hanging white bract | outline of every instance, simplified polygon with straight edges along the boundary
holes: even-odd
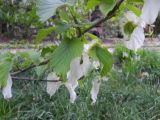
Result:
[[[74,89],[73,86],[71,84],[67,83],[65,84],[70,94],[70,102],[73,103],[75,102],[77,96],[75,91],[75,87]]]
[[[91,92],[91,97],[93,102],[91,103],[94,104],[96,102],[98,93],[99,93],[100,86],[101,82],[98,76],[96,79],[95,77],[95,81],[94,79],[92,83],[92,88],[90,94]]]
[[[130,41],[127,41],[126,44],[127,48],[131,49],[132,50],[137,51],[142,45],[143,47],[143,45],[145,38],[144,31],[143,27],[139,26],[138,27],[137,26],[131,35]]]
[[[142,9],[142,13],[140,17],[146,24],[153,24],[158,16],[158,14],[160,10],[160,0],[145,0],[144,3],[144,5]]]
[[[8,77],[7,81],[6,86],[2,88],[2,92],[5,99],[8,99],[12,97],[12,80],[10,75],[8,75]]]
[[[74,103],[74,100],[75,102],[77,96],[75,90],[78,85],[78,81],[81,77],[85,76],[89,69],[90,69],[91,64],[87,51],[88,53],[89,48],[93,45],[94,42],[87,44],[84,45],[83,55],[82,53],[82,58],[80,57],[78,57],[72,60],[70,64],[70,69],[67,74],[67,83],[66,81],[65,85],[67,88],[70,94],[70,102],[73,103]],[[60,81],[58,82],[47,82],[47,92],[50,96],[54,95],[57,90],[63,83]],[[57,80],[55,81],[59,80],[59,77],[53,72],[48,75],[47,80]]]
[[[144,5],[142,9],[142,13],[140,17],[139,22],[135,22],[138,23],[138,25],[135,29],[131,35],[130,41],[127,41],[126,44],[127,48],[132,50],[137,51],[142,45],[143,47],[144,39],[145,41],[144,28],[145,28],[147,24],[153,24],[158,16],[158,12],[160,11],[160,0],[145,0]],[[134,18],[133,21],[134,23],[135,21],[135,20]],[[130,19],[129,17],[130,21],[132,18]],[[133,15],[131,16],[133,17]],[[134,17],[135,19],[135,15]]]
[[[66,87],[67,87],[70,93],[70,102],[73,103],[74,103],[75,100],[77,95],[76,96],[75,90],[78,85],[78,81],[81,77],[85,76],[90,67],[90,63],[91,65],[89,58],[89,57],[85,48],[84,46],[84,51],[82,55],[82,58],[78,57],[72,60],[72,61],[70,65],[70,70],[67,75],[67,79],[68,79],[66,83]]]
[[[62,84],[62,82],[61,81],[57,82],[57,80],[59,80],[59,77],[55,74],[57,73],[52,72],[51,74],[50,72],[47,78],[47,80],[53,80],[51,81],[55,80],[56,82],[47,82],[47,93],[51,96],[49,97],[53,96],[58,89]]]
[[[72,61],[70,65],[70,70],[67,75],[67,79],[68,79],[65,85],[66,85],[67,88],[70,94],[70,102],[73,103],[74,103],[75,100],[77,95],[76,96],[75,89],[78,85],[78,80],[82,75],[82,71],[80,69],[80,57],[78,57],[73,60]]]

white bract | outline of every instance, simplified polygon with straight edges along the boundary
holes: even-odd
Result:
[[[99,78],[98,77],[94,79],[96,80],[93,80],[92,84],[92,88],[90,94],[91,92],[92,104],[94,104],[95,103],[97,99],[97,95],[98,95],[101,82]]]
[[[127,41],[126,44],[127,48],[131,49],[132,50],[136,51],[143,45],[145,38],[144,31],[143,27],[138,26],[138,28],[137,26],[131,35],[130,41]]]
[[[59,77],[55,74],[57,73],[52,72],[51,74],[50,72],[47,78],[47,80],[53,80],[51,81],[55,80],[56,82],[47,82],[47,92],[50,96],[50,97],[55,94],[55,93],[62,84],[62,82],[61,81],[57,82],[57,80],[59,80]]]
[[[72,85],[72,84],[67,83],[65,84],[70,94],[70,102],[73,103],[75,102],[77,96],[75,90]]]
[[[142,9],[142,13],[140,17],[138,22],[137,23],[138,17],[137,19],[133,13],[127,17],[131,16],[129,17],[131,18],[127,18],[129,19],[138,24],[137,25],[137,26],[131,35],[130,41],[127,41],[126,44],[127,48],[132,50],[137,51],[142,45],[143,47],[144,39],[145,41],[144,28],[145,28],[147,24],[153,24],[158,16],[158,12],[160,11],[160,0],[145,0],[144,3],[144,5]]]
[[[12,80],[10,75],[8,75],[8,77],[7,81],[6,86],[2,88],[2,93],[5,99],[8,99],[12,97],[12,88],[11,90],[12,86]]]
[[[160,10],[160,0],[145,0],[144,3],[145,1],[143,8],[142,9],[142,13],[140,17],[143,21],[145,21],[146,24],[153,24],[155,21],[157,17]]]
[[[70,65],[70,70],[67,75],[67,79],[68,79],[66,83],[66,87],[67,87],[70,93],[70,102],[73,103],[74,103],[75,99],[76,99],[76,95],[75,90],[78,85],[78,81],[81,77],[85,76],[90,67],[90,63],[91,65],[89,58],[89,57],[86,51],[86,47],[85,49],[86,46],[84,46],[84,51],[82,55],[82,60],[82,62],[80,57],[78,57],[72,60],[71,64]],[[87,48],[88,50],[88,45]]]
[[[66,81],[65,85],[67,88],[70,94],[70,102],[73,103],[74,103],[74,100],[75,102],[77,96],[75,90],[78,85],[78,81],[81,77],[85,76],[89,69],[90,69],[91,63],[87,52],[91,46],[92,46],[94,42],[87,44],[84,45],[84,50],[82,55],[82,59],[81,57],[78,57],[72,60],[70,64],[70,69],[67,74],[67,83]],[[62,82],[58,81],[60,82],[47,82],[47,92],[50,96],[54,95],[57,90],[62,84]],[[50,73],[47,78],[47,80],[59,80],[59,77],[54,73]]]

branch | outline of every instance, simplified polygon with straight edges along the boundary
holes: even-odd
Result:
[[[27,71],[33,68],[38,67],[36,66],[38,65],[31,64],[33,65],[31,65],[28,67],[24,69],[11,73],[11,75],[16,75]],[[38,66],[39,66],[45,65],[50,61],[48,60],[41,62]]]
[[[119,8],[120,6],[124,1],[125,0],[118,0],[118,1],[111,11],[103,18],[98,21],[94,24],[86,29],[81,33],[82,34],[78,36],[80,37],[87,32],[90,31],[90,30],[98,25],[99,25],[110,19],[114,16],[116,12]]]
[[[39,79],[31,78],[21,77],[23,78],[19,77],[13,77],[12,75],[12,79],[15,80],[20,80],[25,81],[23,80],[30,81],[34,81],[47,82],[59,82],[63,80],[51,80]]]
[[[28,81],[32,81],[45,82],[60,82],[61,81],[62,82],[64,80],[53,80],[39,79],[32,78],[24,77],[17,77],[11,76],[12,80],[16,80],[19,81],[17,80],[21,81],[25,81],[23,80]],[[82,77],[77,80],[81,80],[85,77],[83,75]]]
[[[79,27],[77,27],[79,34],[78,32],[78,37],[80,37],[93,28],[98,25],[105,22],[106,21],[110,19],[114,16],[116,12],[119,8],[120,6],[124,1],[125,0],[118,0],[118,1],[111,11],[106,15],[107,16],[101,19],[97,22],[88,28],[86,29],[82,32],[81,31]],[[26,72],[26,71],[31,69],[37,67],[37,66],[33,64],[27,68],[21,70],[11,73],[11,75],[16,75],[21,73]],[[48,60],[47,60],[43,62],[38,65],[39,66],[41,66],[46,64],[50,61]],[[78,23],[78,22],[75,17],[74,15],[73,17],[74,21],[77,25]]]

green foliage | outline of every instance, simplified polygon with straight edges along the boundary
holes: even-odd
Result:
[[[55,27],[50,27],[46,29],[43,29],[39,30],[37,37],[36,35],[36,40],[35,41],[36,43],[40,43],[45,37],[52,33],[55,29]]]
[[[105,14],[107,14],[114,6],[116,2],[116,0],[101,0],[101,4],[102,12]]]
[[[125,23],[123,27],[123,30],[126,35],[129,36],[131,35],[136,26],[133,22],[128,21],[128,22]]]
[[[140,50],[138,53],[139,57],[140,55],[141,60],[137,63],[138,69],[141,74],[146,73],[148,73],[148,76],[144,76],[144,80],[143,81],[144,83],[156,85],[159,84],[160,72],[159,73],[160,69],[160,53],[156,51],[144,50]]]
[[[14,36],[17,29],[19,33],[23,38],[25,38],[30,37],[32,34],[32,30],[28,29],[32,26],[37,27],[39,28],[43,26],[43,23],[40,22],[39,18],[36,14],[36,10],[35,1],[33,0],[27,0],[27,2],[25,3],[21,0],[20,1],[16,0],[12,1],[13,0],[1,0],[2,3],[0,5],[0,18],[1,24],[7,25],[8,23],[9,29],[7,29],[7,26],[3,26],[2,30],[3,29],[4,29],[3,32],[8,35]],[[17,37],[16,35],[15,37]]]
[[[54,50],[58,47],[54,45],[50,46],[47,46],[42,48],[41,55],[42,57],[49,56],[52,52],[53,54]]]
[[[54,33],[59,34],[67,31],[70,27],[70,25],[69,25],[64,22],[60,22],[56,23],[56,26],[55,27],[51,27],[43,29],[40,29],[36,37],[35,42],[36,43],[40,43],[43,39],[49,35],[54,32]]]
[[[2,86],[3,88],[6,84],[6,82],[8,78],[9,73],[12,68],[13,62],[13,58],[14,56],[12,54],[8,53],[1,55],[0,62],[0,69],[1,67],[0,72],[0,88]]]
[[[122,75],[123,72],[123,74],[127,79],[131,81],[136,79],[140,82],[152,85],[157,85],[159,82],[160,73],[159,75],[160,58],[159,56],[160,56],[158,52],[150,50],[140,49],[136,54],[132,51],[129,50],[123,46],[118,46],[115,51],[114,54],[114,60],[117,61],[118,59],[118,62],[115,62],[115,65],[119,67],[117,68],[120,69]],[[123,53],[127,54],[127,56],[123,56]],[[121,66],[121,67],[118,66],[122,65]]]
[[[100,0],[88,0],[87,5],[87,10],[93,9],[97,4],[100,4]]]
[[[137,16],[140,16],[141,14],[141,9],[136,6],[132,4],[127,4],[127,6],[126,7],[130,10],[134,12]]]
[[[55,14],[56,9],[60,6],[64,4],[61,0],[53,0],[55,1],[51,0],[37,0],[36,4],[38,9],[37,13],[40,17],[41,21],[45,21],[51,17],[54,15],[52,14]]]
[[[136,4],[140,4],[144,3],[144,0],[134,0],[130,1],[132,0],[127,0],[128,3],[130,3],[134,4],[132,3]]]
[[[51,65],[53,66],[54,70],[55,71],[61,76],[64,78],[66,78],[67,73],[70,67],[70,64],[73,59],[77,57],[80,57],[82,55],[83,47],[83,43],[82,39],[72,38],[74,39],[65,38],[60,45],[60,46],[57,47],[51,56]]]
[[[116,2],[116,0],[89,0],[87,4],[87,9],[90,10],[88,9],[93,9],[96,5],[100,5],[102,11],[105,15],[112,9]]]
[[[144,87],[151,93],[156,93],[152,96],[158,99],[158,92],[153,90],[149,91],[153,88],[152,84],[139,85],[140,81],[143,78],[139,75],[144,71],[146,71],[155,78],[159,78],[159,58],[156,65],[152,63],[157,56],[152,58],[148,57],[142,57],[140,63],[135,53],[123,47],[119,52],[117,48],[116,50],[115,57],[121,61],[121,68],[117,65],[113,68],[113,58],[111,54],[99,41],[101,41],[98,37],[86,32],[90,28],[89,25],[95,26],[94,23],[89,21],[86,14],[96,6],[99,5],[105,15],[110,11],[111,11],[116,4],[117,0],[87,0],[83,1],[79,0],[37,0],[36,2],[37,12],[42,22],[52,22],[53,26],[40,30],[36,38],[36,43],[39,43],[44,38],[53,32],[60,42],[59,46],[51,46],[42,48],[41,53],[36,51],[18,52],[13,58],[13,56],[0,59],[0,85],[4,86],[8,76],[13,68],[13,62],[17,63],[14,67],[20,70],[28,67],[31,65],[37,65],[37,67],[30,71],[31,76],[41,78],[45,72],[53,71],[63,79],[65,83],[70,66],[71,61],[76,58],[82,56],[82,52],[84,52],[84,44],[88,43],[86,39],[90,38],[93,42],[94,39],[97,42],[91,46],[89,53],[89,57],[100,62],[100,71],[93,71],[88,75],[94,75],[84,79],[84,82],[81,82],[80,88],[78,88],[77,92],[80,97],[77,101],[79,107],[73,107],[68,102],[66,88],[59,89],[58,93],[62,91],[63,95],[59,101],[58,95],[53,99],[55,103],[51,105],[57,108],[57,106],[62,108],[64,110],[46,109],[46,103],[49,109],[50,105],[50,101],[49,96],[44,95],[47,99],[44,98],[40,95],[33,95],[33,90],[28,97],[29,103],[32,101],[37,102],[41,105],[48,111],[52,113],[45,112],[38,109],[32,111],[33,113],[37,112],[38,114],[32,116],[24,113],[28,119],[90,119],[93,115],[93,119],[125,119],[143,119],[142,115],[138,115],[145,109],[137,107],[136,101],[140,107],[144,101],[147,103],[146,99],[140,100],[138,102],[139,97],[148,95],[143,88]],[[35,25],[40,23],[35,11],[35,3],[32,10],[26,11],[20,9],[20,13],[15,15],[16,7],[13,5],[11,10],[6,10],[0,9],[1,12],[0,17],[4,16],[4,18],[12,23],[23,23],[27,28],[31,26],[35,17]],[[91,86],[92,79],[100,74],[102,77],[108,75],[111,79],[106,86],[102,86],[107,94],[101,92],[100,95],[102,95],[94,107],[89,104],[90,100],[88,96]],[[123,4],[113,15],[118,18],[118,13],[122,13],[127,10],[132,10],[138,17],[141,12],[138,6],[144,1],[140,0],[132,0],[134,1],[125,0]],[[124,32],[128,35],[130,35],[135,27],[130,21],[124,25]],[[49,63],[39,67],[38,64],[47,59]],[[0,110],[0,114],[3,120],[5,111]],[[18,111],[20,109],[28,109],[24,107],[18,107]],[[66,115],[66,110],[73,112]],[[123,55],[124,52],[128,53],[128,57]],[[152,100],[152,97],[149,98],[149,104]],[[84,104],[81,104],[84,99],[86,100]],[[54,112],[56,117],[51,116]],[[54,16],[54,19],[48,19]],[[151,70],[155,68],[155,72]],[[133,109],[129,107],[133,105]],[[123,114],[119,114],[119,112],[123,112]],[[146,114],[144,118],[148,118]],[[89,27],[87,30],[85,26]],[[104,107],[104,105],[108,106],[110,107]],[[151,80],[154,79],[147,77]],[[2,105],[3,109],[6,108]],[[20,115],[17,119],[21,118]],[[3,14],[8,11],[7,14]],[[11,111],[8,108],[7,111]],[[133,117],[135,113],[137,115]],[[43,85],[42,84],[44,90],[44,83]],[[38,105],[34,108],[39,107]],[[79,114],[83,113],[83,115]]]
[[[81,119],[79,120],[88,119],[94,119],[98,120],[102,119],[115,120],[121,120],[132,119],[139,120],[158,119],[160,111],[160,101],[159,94],[160,96],[159,88],[157,89],[155,85],[149,84],[144,84],[138,79],[136,74],[132,75],[136,77],[133,77],[128,78],[124,72],[119,72],[118,68],[111,71],[109,81],[103,83],[101,86],[97,101],[95,105],[91,105],[90,95],[89,95],[91,87],[91,83],[97,74],[93,73],[89,74],[89,76],[81,80],[82,85],[76,89],[77,94],[78,92],[78,97],[75,104],[71,104],[69,101],[68,91],[63,86],[56,92],[55,96],[50,98],[50,96],[46,94],[46,87],[44,84],[37,81],[32,82],[24,81],[15,81],[13,85],[14,90],[13,93],[13,98],[9,101],[3,100],[0,94],[0,119],[5,120],[3,119],[11,120],[9,119],[32,120],[41,119],[45,120],[52,119],[58,120],[67,119]],[[23,74],[23,76],[29,76],[32,74],[26,73],[28,74]],[[151,53],[147,58],[152,57]],[[141,54],[145,55],[141,50]]]
[[[32,50],[28,50],[30,51],[20,52],[18,52],[17,55],[21,57],[26,59],[26,61],[30,61],[30,62],[35,64],[39,64],[40,60],[40,53],[36,51]]]
[[[74,3],[74,0],[73,1],[67,0],[65,2],[61,0],[38,0],[36,1],[37,5],[36,3],[38,9],[37,12],[37,13],[40,17],[41,21],[43,21],[43,22],[47,20],[55,14],[57,8],[67,3],[72,4]]]
[[[110,52],[106,49],[101,47],[100,45],[96,44],[95,45],[94,44],[90,50],[90,53],[94,60],[94,57],[98,58],[99,62],[100,60],[101,66],[101,76],[105,76],[112,68],[113,62],[113,58]]]

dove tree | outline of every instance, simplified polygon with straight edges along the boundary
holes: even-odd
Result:
[[[86,76],[89,70],[94,70],[98,71],[97,75],[92,82],[91,97],[94,104],[96,101],[100,86],[103,80],[108,80],[107,77],[108,74],[112,68],[113,62],[112,54],[109,51],[107,47],[105,47],[100,39],[94,35],[90,33],[90,30],[96,26],[112,18],[118,19],[126,10],[131,12],[125,15],[129,22],[133,23],[134,25],[128,37],[127,48],[135,51],[142,46],[145,38],[144,31],[145,26],[153,24],[157,17],[160,9],[160,4],[159,0],[117,0],[36,0],[37,14],[42,22],[53,21],[53,26],[39,30],[38,34],[35,41],[36,43],[40,43],[42,39],[53,32],[55,33],[55,37],[56,39],[55,44],[47,47],[44,47],[38,51],[38,50],[22,52],[11,53],[7,53],[1,54],[0,59],[0,87],[2,88],[3,94],[5,99],[12,97],[11,90],[12,83],[12,79],[20,80],[24,79],[31,80],[39,80],[37,79],[22,78],[16,77],[21,74],[33,68],[39,77],[45,71],[49,71],[46,80],[41,79],[38,81],[47,81],[47,93],[51,96],[55,94],[55,93],[61,85],[65,85],[68,90],[70,94],[70,102],[74,103],[77,97],[75,89],[77,88],[80,79]],[[87,17],[88,13],[97,5],[99,5],[104,17],[94,22],[90,22]],[[136,7],[143,5],[142,12],[140,7]],[[46,68],[42,70],[43,66]]]

